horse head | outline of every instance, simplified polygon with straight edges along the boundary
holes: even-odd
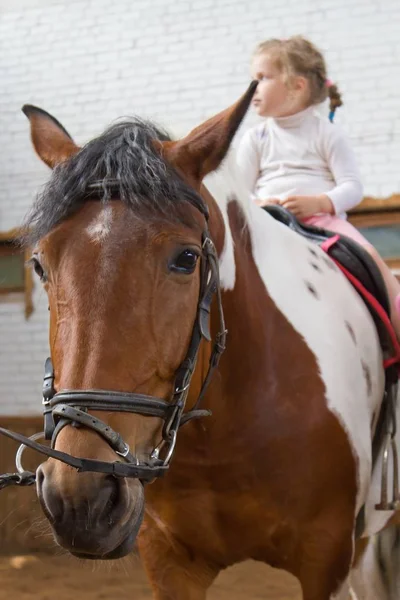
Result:
[[[30,121],[33,146],[41,159],[53,169],[50,180],[36,201],[28,223],[33,266],[47,293],[50,311],[50,345],[54,376],[51,369],[52,391],[47,412],[49,433],[55,450],[83,461],[85,473],[78,473],[70,464],[50,457],[37,471],[37,492],[44,512],[52,526],[57,542],[76,556],[94,558],[117,558],[131,551],[142,520],[144,505],[144,483],[167,466],[173,451],[200,343],[210,337],[207,324],[212,294],[218,287],[217,255],[224,241],[218,233],[218,209],[200,187],[204,177],[219,166],[246,111],[255,88],[254,83],[235,105],[205,122],[179,141],[174,141],[150,123],[139,120],[118,123],[80,149],[59,122],[40,108],[25,106],[24,111]],[[97,465],[114,465],[111,469]]]

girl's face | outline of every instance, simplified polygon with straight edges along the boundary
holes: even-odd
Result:
[[[307,104],[305,100],[305,90],[307,83],[303,77],[296,77],[289,89],[286,83],[282,72],[278,70],[274,62],[266,53],[257,55],[253,58],[251,72],[252,78],[258,80],[259,84],[252,101],[258,115],[265,117],[282,117],[294,114],[306,108]]]

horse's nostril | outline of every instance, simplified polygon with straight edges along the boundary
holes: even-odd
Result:
[[[40,466],[37,468],[36,475],[36,485],[38,490],[41,490],[43,485],[45,476],[43,472],[42,466]]]
[[[58,519],[60,519],[63,511],[63,504],[62,500],[51,485],[51,477],[47,471],[46,464],[40,465],[36,472],[36,478],[37,494],[43,510],[50,522],[53,523]]]

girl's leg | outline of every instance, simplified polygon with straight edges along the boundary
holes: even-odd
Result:
[[[391,315],[391,321],[399,339],[400,339],[400,284],[399,282],[374,247],[370,245],[364,247],[374,259],[377,265],[380,270],[386,285],[390,301]]]
[[[322,215],[305,220],[310,224],[330,230],[346,236],[357,242],[365,248],[375,261],[381,273],[387,288],[390,303],[391,315],[391,321],[400,342],[400,284],[377,251],[352,224],[347,221],[331,215]]]

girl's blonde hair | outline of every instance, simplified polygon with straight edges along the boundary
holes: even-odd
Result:
[[[268,54],[274,62],[277,67],[284,75],[289,86],[292,78],[297,75],[306,78],[308,82],[310,95],[309,100],[310,105],[322,102],[329,96],[330,102],[330,117],[333,121],[333,116],[336,109],[343,104],[341,96],[337,86],[327,79],[326,65],[322,53],[309,41],[301,36],[294,36],[287,39],[271,39],[258,44],[253,55]]]

